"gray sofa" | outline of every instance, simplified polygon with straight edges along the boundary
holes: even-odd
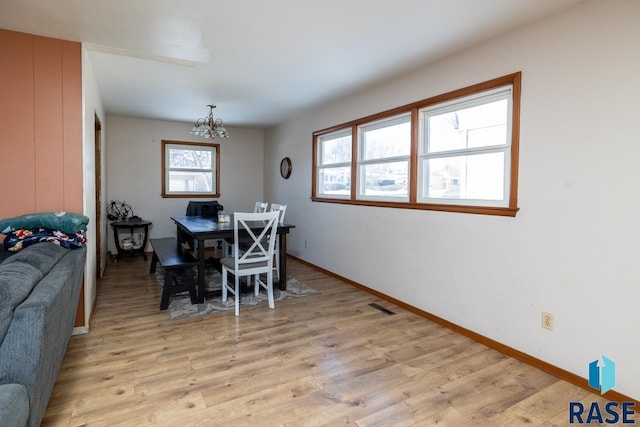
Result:
[[[49,242],[35,244],[7,257],[0,264],[0,427],[17,426],[39,426],[43,417],[73,329],[82,282],[86,253],[86,248],[66,249]]]

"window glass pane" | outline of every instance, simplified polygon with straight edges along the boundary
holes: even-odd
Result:
[[[470,148],[507,145],[508,101],[504,99],[485,104],[440,114],[428,116],[428,127],[429,145],[428,152],[438,152]]]
[[[213,173],[209,172],[170,171],[168,171],[169,177],[168,182],[169,192],[213,192]]]
[[[362,127],[363,149],[362,160],[368,160],[410,155],[411,141],[411,126],[410,121],[399,123],[395,123],[388,126]]]
[[[351,134],[346,134],[342,131],[341,135],[328,135],[319,138],[320,144],[320,161],[322,165],[350,162],[351,161],[352,139]]]
[[[319,180],[318,193],[325,195],[350,195],[351,167],[337,167],[335,168],[324,168],[320,169]]]
[[[487,200],[504,200],[504,166],[505,154],[501,152],[464,156],[424,159],[423,164],[425,178],[423,196],[429,198],[460,199]]]
[[[404,162],[397,162],[363,165],[361,169],[362,185],[361,195],[368,196],[375,196],[408,198],[408,162]]]
[[[204,150],[199,149],[169,148],[169,168],[182,168],[205,169],[212,169],[212,150],[208,149]]]

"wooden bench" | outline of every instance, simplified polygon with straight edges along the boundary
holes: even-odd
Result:
[[[188,291],[192,304],[197,304],[197,295],[193,273],[193,267],[198,265],[198,261],[190,254],[182,250],[178,243],[176,238],[162,238],[150,239],[149,241],[153,249],[153,253],[149,273],[151,274],[155,273],[157,262],[165,269],[165,278],[160,306],[160,310],[164,310],[168,308],[169,302],[169,296],[178,292]],[[177,279],[176,273],[183,272],[186,279],[186,284],[180,284]]]

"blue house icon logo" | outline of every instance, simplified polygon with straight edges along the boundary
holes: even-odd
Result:
[[[616,367],[615,362],[603,355],[600,359],[595,360],[589,363],[589,378],[588,382],[589,386],[600,391],[601,395],[615,387],[615,373]]]

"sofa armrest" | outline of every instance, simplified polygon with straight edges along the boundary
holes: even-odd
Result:
[[[23,427],[27,425],[29,414],[29,401],[26,389],[22,384],[4,384],[0,385],[0,427]]]

